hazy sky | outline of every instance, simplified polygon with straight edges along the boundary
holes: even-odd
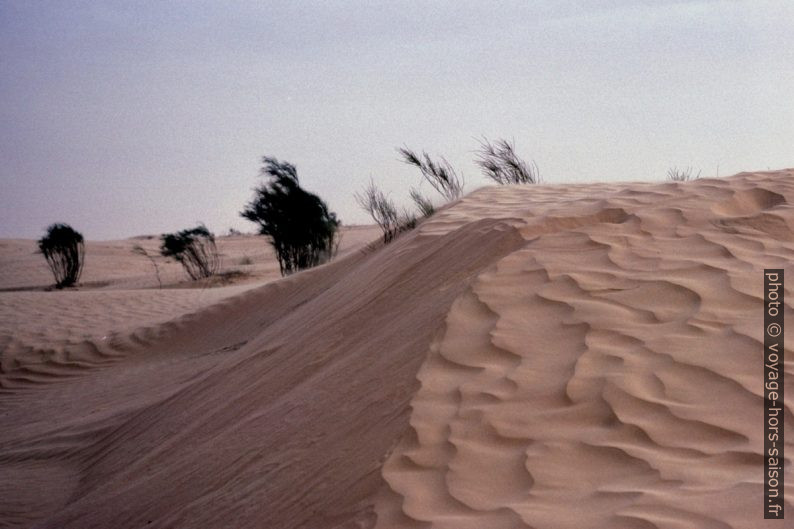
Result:
[[[465,174],[468,191],[485,184],[472,162],[476,135],[513,138],[521,155],[535,160],[548,183],[606,180],[663,180],[668,166],[692,165],[708,176],[794,165],[794,1],[559,0],[539,1],[216,1],[0,1],[0,237],[39,237],[50,222],[67,221],[91,240],[179,230],[202,220],[218,234],[232,227],[251,232],[254,227],[238,215],[257,181],[261,155],[271,155],[295,163],[304,187],[322,196],[347,224],[367,221],[352,197],[372,177],[399,202],[407,201],[407,187],[420,183],[417,172],[399,161],[394,148],[403,144],[444,155]]]

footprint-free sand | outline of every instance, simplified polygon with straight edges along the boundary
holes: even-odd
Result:
[[[88,244],[84,285],[73,291],[45,291],[47,270],[32,241],[0,240],[0,528],[217,528],[650,529],[783,527],[785,522],[763,521],[763,268],[783,268],[794,283],[794,169],[680,183],[624,183],[486,187],[472,193],[386,246],[366,246],[378,236],[373,228],[353,228],[341,255],[329,264],[282,279],[262,239],[238,237],[219,242],[230,276],[228,284],[193,288],[181,283],[178,265],[162,263],[166,286],[158,289],[151,263],[129,250],[142,241],[155,249],[155,239]],[[794,453],[794,360],[785,352],[787,476]],[[794,514],[794,477],[786,481],[787,510]]]

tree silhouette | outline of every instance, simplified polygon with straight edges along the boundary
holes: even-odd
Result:
[[[73,285],[77,282],[80,276],[84,260],[84,240],[82,235],[67,224],[57,223],[49,226],[46,235],[38,241],[39,250],[44,255],[56,281],[56,287],[61,288]]]
[[[255,196],[240,213],[242,217],[258,224],[260,234],[268,236],[275,251],[279,263],[281,274],[285,276],[294,272],[321,264],[333,257],[338,245],[338,232],[339,222],[336,216],[319,197],[301,188],[295,166],[287,162],[282,162],[275,158],[265,156],[260,174],[269,179],[255,189]]]

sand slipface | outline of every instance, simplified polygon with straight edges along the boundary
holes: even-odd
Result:
[[[176,318],[155,322],[131,315],[111,343],[62,341],[48,354],[47,333],[3,319],[0,337],[16,335],[14,361],[0,360],[0,525],[8,527],[74,528],[179,527],[366,528],[780,528],[785,523],[762,520],[763,268],[784,268],[791,277],[794,234],[794,171],[777,171],[682,183],[502,187],[479,189],[383,249],[352,252],[330,264],[274,282],[243,285],[203,307],[175,310]],[[792,362],[786,353],[786,473],[794,453]],[[76,303],[90,327],[92,299]],[[8,305],[35,306],[37,300],[4,299]],[[785,489],[790,513],[794,489],[790,478]],[[94,295],[85,291],[35,294]]]

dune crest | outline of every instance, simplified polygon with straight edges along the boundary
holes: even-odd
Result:
[[[679,183],[510,186],[479,189],[382,249],[352,252],[332,263],[270,283],[241,288],[166,323],[126,311],[128,328],[113,348],[61,349],[36,365],[0,360],[0,520],[5,527],[68,528],[186,527],[362,528],[762,528],[762,268],[793,268],[794,170]],[[28,327],[12,341],[13,327],[0,328],[16,359],[34,358],[46,349],[47,332]],[[794,359],[786,361],[787,472],[794,452]],[[790,479],[786,491],[790,510],[794,487]]]
[[[762,268],[790,268],[794,248],[790,244],[794,173],[782,172],[685,183],[620,187],[609,185],[527,188],[507,189],[489,189],[473,194],[443,216],[450,220],[487,213],[524,218],[520,230],[528,242],[478,275],[469,290],[452,304],[442,336],[434,342],[417,378],[422,385],[411,402],[410,429],[385,462],[382,473],[387,484],[378,501],[379,527],[459,529],[494,528],[597,528],[762,527],[762,378]],[[772,214],[780,230],[771,234],[766,225],[746,220]],[[438,233],[446,218],[424,228]],[[787,397],[786,419],[792,420],[792,399]],[[794,371],[792,360],[785,367],[789,377]],[[724,217],[745,221],[725,223]]]

